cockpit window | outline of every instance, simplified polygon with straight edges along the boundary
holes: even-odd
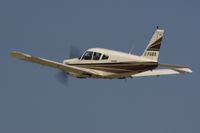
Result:
[[[92,55],[94,53],[90,51],[86,51],[82,58],[82,60],[91,60],[92,59]]]
[[[99,60],[101,56],[101,53],[94,52],[93,59],[94,60]]]
[[[109,57],[110,56],[104,55],[102,56],[102,60],[107,60]]]

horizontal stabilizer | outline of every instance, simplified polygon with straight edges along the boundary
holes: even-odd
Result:
[[[186,68],[181,68],[167,69],[156,69],[151,71],[151,70],[139,73],[136,74],[131,76],[132,77],[138,77],[153,76],[160,76],[165,75],[180,74],[187,73],[191,73],[192,71],[191,69],[184,67]]]
[[[163,67],[177,68],[187,68],[187,67],[182,65],[168,64],[158,64],[158,66]]]

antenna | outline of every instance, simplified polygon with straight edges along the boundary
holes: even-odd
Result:
[[[129,53],[130,54],[132,54],[134,47],[134,45],[132,45],[130,50]]]

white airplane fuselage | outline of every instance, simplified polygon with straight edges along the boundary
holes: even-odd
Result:
[[[83,68],[91,69],[91,71],[94,71],[101,75],[101,78],[125,78],[129,77],[134,74],[137,73],[149,70],[151,70],[155,69],[158,65],[158,63],[152,60],[145,58],[141,56],[138,56],[122,52],[111,50],[100,48],[90,48],[92,49],[88,49],[81,57],[77,58],[64,60],[63,63],[64,64],[78,67]],[[98,60],[90,59],[87,60],[83,59],[84,54],[89,51],[93,53],[99,53],[102,55],[101,56]],[[87,77],[99,78],[99,76],[88,75],[80,74],[80,75],[73,73],[68,73],[74,76],[82,78]],[[105,55],[109,57],[108,59],[102,59],[103,57],[103,55]]]

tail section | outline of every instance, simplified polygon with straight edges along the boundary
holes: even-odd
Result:
[[[164,30],[160,29],[157,28],[152,37],[142,56],[146,58],[150,59],[157,62],[158,60],[160,50],[161,44],[163,38],[164,32]]]

